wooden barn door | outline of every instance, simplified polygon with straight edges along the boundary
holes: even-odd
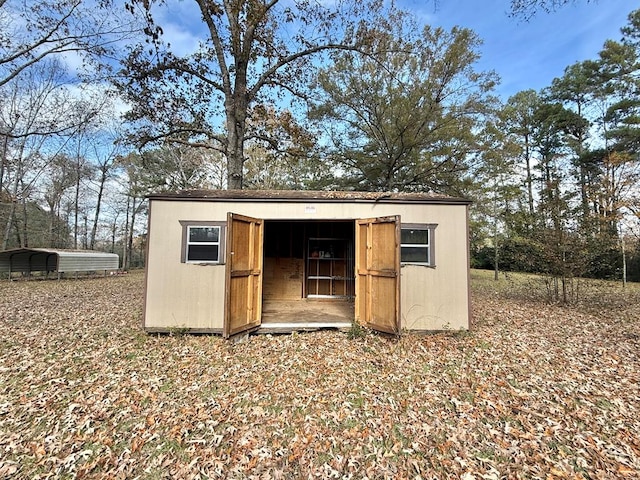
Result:
[[[400,216],[395,216],[372,219],[356,220],[356,289],[355,312],[356,321],[373,329],[394,334],[399,332],[400,320]]]
[[[262,220],[228,212],[227,219],[226,276],[224,338],[258,328],[261,324],[262,310],[263,249],[264,224]]]

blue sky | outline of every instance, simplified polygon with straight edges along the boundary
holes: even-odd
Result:
[[[508,16],[511,0],[396,0],[399,7],[413,12],[421,22],[449,29],[456,25],[469,28],[476,32],[484,43],[481,48],[481,58],[477,66],[478,70],[496,70],[502,81],[495,91],[504,100],[517,92],[528,89],[539,90],[550,85],[553,79],[562,75],[565,68],[579,61],[596,59],[606,39],[620,40],[620,28],[627,24],[627,16],[631,11],[640,7],[640,0],[577,0],[550,14],[540,11],[528,22]],[[196,2],[179,0],[165,2],[160,15],[166,39],[170,41],[177,54],[184,54],[193,51],[198,42],[198,35],[208,35],[203,24],[192,20],[200,17]]]
[[[484,42],[481,50],[482,57],[478,65],[479,70],[494,70],[501,76],[501,84],[496,91],[504,100],[519,91],[529,89],[539,90],[550,85],[553,78],[561,76],[567,66],[579,61],[596,59],[606,39],[620,40],[620,28],[627,24],[627,16],[631,11],[640,7],[640,2],[628,0],[602,0],[596,1],[576,0],[575,5],[568,5],[553,13],[539,12],[529,23],[508,16],[510,0],[438,0],[435,6],[433,1],[417,0],[400,0],[401,7],[409,9],[431,25],[450,28],[456,25],[469,28],[476,32]]]

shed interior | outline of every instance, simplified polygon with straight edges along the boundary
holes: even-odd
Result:
[[[294,221],[266,220],[264,233],[263,308],[262,324],[307,323],[337,327],[350,325],[354,317],[353,308],[354,290],[354,245],[355,225],[353,220],[311,221]]]

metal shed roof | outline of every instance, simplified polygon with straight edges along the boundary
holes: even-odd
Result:
[[[427,192],[420,193],[414,192],[369,192],[347,191],[313,191],[273,190],[184,190],[176,192],[161,192],[148,195],[150,199],[181,201],[248,201],[275,202],[324,202],[339,203],[360,202],[383,203],[418,203],[441,204],[471,204],[468,199]]]
[[[0,252],[0,272],[32,272],[36,271],[59,272],[72,272],[117,270],[119,266],[119,258],[118,254],[85,250],[66,250],[42,248],[17,248]]]

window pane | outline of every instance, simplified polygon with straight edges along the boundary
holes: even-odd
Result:
[[[193,244],[188,246],[187,261],[218,261],[218,245],[201,245]]]
[[[401,243],[404,244],[425,244],[425,245],[429,243],[428,229],[401,229]]]
[[[219,242],[219,235],[220,227],[214,226],[216,227],[189,227],[189,242]]]
[[[401,262],[408,262],[429,263],[428,247],[409,247],[401,246]]]

